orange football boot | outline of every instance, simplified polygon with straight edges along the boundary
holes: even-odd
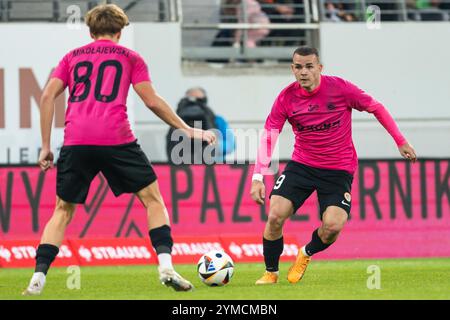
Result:
[[[261,278],[257,280],[255,284],[257,285],[272,284],[276,284],[278,281],[278,275],[276,272],[272,272],[266,271],[265,272]]]
[[[303,254],[301,249],[300,249],[297,256],[296,260],[292,266],[290,268],[288,272],[288,281],[291,283],[296,283],[301,280],[311,259],[312,258]]]

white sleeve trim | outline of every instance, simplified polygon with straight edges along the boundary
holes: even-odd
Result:
[[[263,179],[263,175],[259,173],[255,173],[254,175],[253,173],[252,180],[253,181],[261,181],[262,183]]]

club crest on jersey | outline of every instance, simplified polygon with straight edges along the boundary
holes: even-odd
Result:
[[[344,195],[345,200],[349,202],[351,202],[351,197],[350,193],[346,192]]]

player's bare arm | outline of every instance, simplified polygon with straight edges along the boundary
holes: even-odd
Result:
[[[147,107],[166,123],[174,128],[183,130],[190,138],[203,140],[211,144],[215,143],[216,137],[212,131],[205,131],[201,129],[190,127],[178,116],[164,99],[155,90],[150,82],[145,81],[134,85],[134,89],[143,101]]]
[[[61,80],[56,78],[51,78],[45,88],[40,100],[40,122],[41,128],[42,148],[40,152],[38,163],[42,170],[46,171],[53,166],[53,161],[54,157],[51,151],[50,139],[51,137],[51,132],[54,114],[55,102],[56,98],[64,91],[64,85]]]

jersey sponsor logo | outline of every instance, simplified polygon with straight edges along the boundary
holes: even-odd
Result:
[[[303,126],[299,123],[297,123],[297,127],[298,131],[302,132],[317,131],[324,131],[332,129],[334,129],[340,126],[340,120],[335,121],[329,123],[325,122],[320,124],[314,125]]]

